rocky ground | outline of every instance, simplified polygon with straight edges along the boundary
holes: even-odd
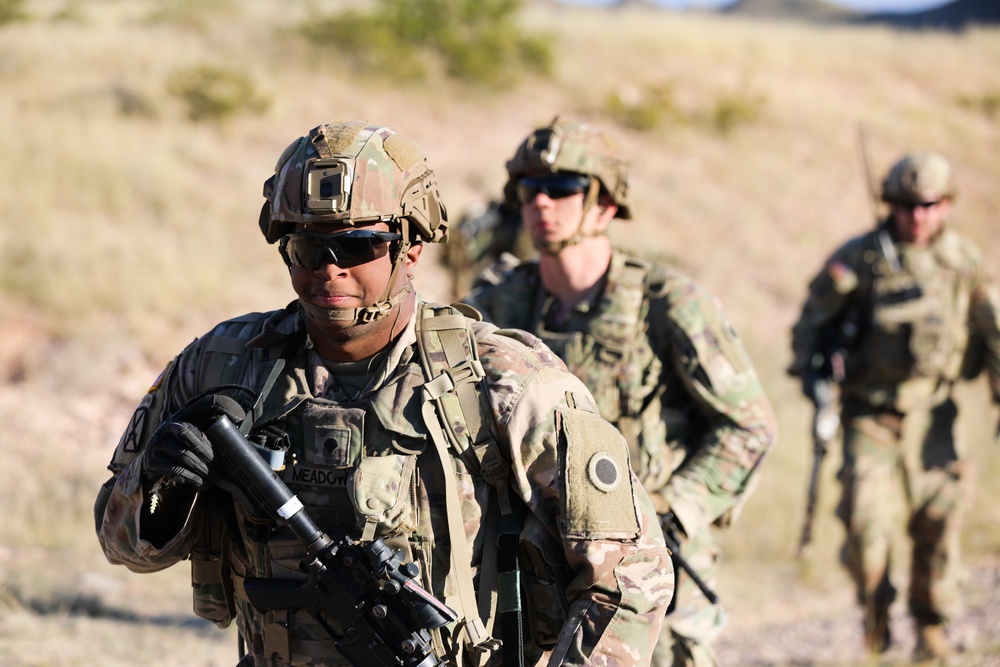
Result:
[[[915,642],[915,635],[901,594],[892,611],[893,643],[888,651],[878,659],[869,658],[864,651],[859,612],[853,603],[852,590],[846,584],[838,590],[807,591],[794,584],[768,586],[770,599],[766,606],[757,603],[756,596],[732,599],[728,603],[731,613],[730,622],[719,643],[720,665],[742,667],[824,667],[864,665],[910,665]],[[1000,559],[970,565],[965,586],[965,610],[949,625],[948,634],[957,649],[955,657],[946,664],[967,667],[1000,667],[1000,638],[996,635],[1000,626]],[[774,574],[764,572],[761,580],[771,580]]]

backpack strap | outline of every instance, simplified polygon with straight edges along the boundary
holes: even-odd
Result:
[[[486,664],[491,654],[503,645],[504,664],[523,665],[523,648],[519,569],[517,559],[518,538],[524,519],[523,509],[518,504],[517,512],[510,501],[508,478],[509,465],[494,430],[494,422],[484,386],[485,377],[471,323],[480,319],[479,313],[468,307],[421,304],[416,327],[423,370],[425,374],[423,414],[445,473],[447,513],[452,548],[451,557],[459,593],[457,604],[466,619],[465,631],[480,665]],[[447,466],[451,455],[460,457],[469,469],[483,477],[497,492],[491,496],[485,516],[486,530],[478,600],[474,595],[470,548],[464,537],[460,504],[454,481],[454,471]],[[501,618],[501,642],[494,639],[494,621]]]
[[[455,452],[472,471],[480,475],[498,491],[501,515],[506,516],[512,512],[507,481],[508,464],[494,433],[492,413],[483,386],[485,373],[479,358],[475,338],[470,330],[468,317],[455,307],[422,304],[417,323],[420,354],[426,380],[424,387],[425,398],[438,406],[441,423]]]

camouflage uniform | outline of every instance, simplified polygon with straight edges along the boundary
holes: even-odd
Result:
[[[660,512],[673,511],[684,530],[682,555],[711,586],[721,557],[710,527],[729,525],[753,489],[766,454],[776,437],[774,416],[750,360],[717,301],[689,279],[671,270],[615,251],[604,282],[593,299],[577,304],[565,325],[556,327],[547,317],[554,303],[540,279],[537,262],[526,262],[501,275],[495,282],[479,281],[465,301],[501,327],[523,329],[540,337],[592,391],[601,414],[624,433],[637,474]],[[674,610],[667,617],[652,664],[716,664],[711,645],[721,630],[726,617],[721,606],[711,604],[689,578],[681,575]]]
[[[520,211],[503,201],[491,201],[487,204],[472,207],[462,215],[454,229],[449,230],[449,242],[445,245],[441,254],[441,262],[448,268],[452,282],[452,298],[456,300],[466,294],[472,282],[480,272],[499,262],[504,263],[531,258],[536,254],[520,220]]]
[[[463,456],[435,453],[427,408],[426,358],[456,364],[420,338],[420,313],[441,310],[422,302],[397,338],[371,359],[336,364],[320,357],[306,327],[312,312],[301,299],[280,311],[251,314],[224,322],[186,347],[168,366],[135,411],[109,465],[113,475],[101,490],[95,508],[98,537],[108,559],[137,572],[157,571],[190,557],[197,613],[225,627],[234,617],[250,652],[240,665],[345,665],[324,629],[302,610],[257,611],[249,603],[242,584],[247,576],[302,581],[298,566],[306,550],[285,527],[252,515],[217,488],[199,491],[190,506],[156,508],[176,520],[176,532],[158,544],[144,538],[143,525],[151,518],[142,455],[158,427],[193,397],[224,384],[246,386],[258,399],[252,434],[281,432],[286,448],[282,478],[324,532],[361,541],[379,537],[420,565],[421,584],[451,606],[460,607],[461,570],[452,554],[468,552],[481,615],[490,631],[496,591],[487,581],[495,546],[499,485],[471,467]],[[504,497],[524,514],[518,553],[528,618],[525,652],[526,664],[626,666],[646,664],[673,589],[673,573],[651,501],[629,469],[627,445],[608,423],[599,418],[588,390],[537,339],[457,316],[472,334],[484,376],[479,391],[500,451]],[[294,229],[283,225],[322,223],[298,213],[300,190],[311,177],[348,173],[355,181],[314,188],[317,197],[345,195],[344,206],[369,213],[378,206],[360,200],[381,195],[361,189],[386,173],[407,185],[402,196],[423,241],[443,236],[445,221],[433,218],[438,202],[429,170],[409,169],[424,157],[387,128],[344,123],[320,127],[287,150],[265,189],[268,199],[260,226],[271,243]],[[448,665],[483,664],[468,646],[466,630],[454,624],[433,632],[436,646]],[[363,175],[360,169],[381,167],[382,175]]]
[[[843,432],[842,496],[837,511],[847,530],[842,558],[856,584],[858,600],[865,610],[867,640],[872,650],[884,650],[889,641],[888,610],[896,592],[890,577],[891,548],[896,528],[905,519],[913,550],[908,603],[918,628],[941,625],[958,610],[957,570],[959,521],[963,503],[963,460],[954,430],[957,408],[950,395],[955,382],[976,376],[987,361],[994,400],[1000,402],[1000,299],[995,285],[986,279],[979,250],[955,231],[945,228],[925,246],[898,242],[890,216],[874,230],[850,240],[836,250],[810,284],[808,297],[791,335],[795,358],[789,372],[807,379],[823,356],[831,335],[849,345],[840,383]]]

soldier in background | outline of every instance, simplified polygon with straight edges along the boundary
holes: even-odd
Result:
[[[517,207],[540,257],[503,271],[484,274],[464,300],[501,327],[524,329],[540,337],[593,392],[602,416],[616,425],[628,441],[634,468],[655,503],[666,529],[678,538],[680,554],[706,583],[713,585],[720,555],[711,527],[732,524],[755,486],[766,454],[777,438],[773,412],[746,351],[715,298],[684,275],[613,248],[605,232],[613,219],[630,220],[626,163],[609,136],[593,125],[557,118],[549,125],[537,129],[523,141],[507,165],[506,201]],[[717,665],[713,644],[724,624],[725,615],[688,576],[681,575],[673,608],[668,614],[651,664],[660,666]]]
[[[449,242],[444,246],[440,257],[443,264],[448,268],[452,283],[452,299],[457,300],[467,293],[474,279],[483,271],[492,268],[499,270],[535,256],[535,251],[522,224],[519,209],[502,200],[492,200],[487,203],[470,206],[461,216],[457,224],[449,233]]]
[[[318,126],[286,148],[265,186],[260,228],[268,243],[277,243],[298,298],[283,309],[233,318],[191,343],[171,362],[138,407],[109,464],[113,475],[102,488],[95,506],[98,536],[107,558],[137,572],[153,572],[191,558],[196,612],[224,627],[235,618],[246,654],[239,664],[260,667],[347,665],[331,634],[306,608],[257,608],[247,594],[250,578],[273,588],[307,579],[299,568],[307,549],[286,526],[247,510],[216,486],[221,472],[205,425],[222,412],[270,452],[282,452],[286,464],[277,471],[324,533],[366,543],[378,538],[419,565],[419,584],[459,613],[457,621],[433,630],[434,654],[447,665],[535,665],[647,665],[674,585],[671,564],[652,503],[629,468],[627,443],[598,413],[590,392],[536,338],[467,318],[460,310],[419,301],[411,283],[424,243],[444,241],[448,223],[434,177],[419,146],[386,127],[351,121]],[[246,422],[217,394],[248,395]],[[522,582],[523,606],[516,590],[499,589],[502,580]]]
[[[897,593],[890,574],[892,535],[903,520],[913,544],[908,602],[918,635],[916,659],[944,657],[952,651],[943,624],[957,612],[959,519],[962,511],[963,460],[954,434],[957,409],[951,395],[955,382],[976,377],[984,366],[988,369],[993,401],[1000,401],[1000,295],[995,284],[987,279],[979,250],[946,224],[955,192],[950,164],[937,153],[915,153],[898,160],[884,180],[880,197],[891,209],[872,231],[852,239],[836,250],[810,284],[808,297],[792,333],[794,360],[788,372],[802,379],[804,394],[813,397],[817,381],[839,365],[843,439],[842,495],[837,512],[846,529],[845,564],[857,587],[857,598],[864,611],[865,640],[871,652],[883,652],[890,644],[889,609]]]

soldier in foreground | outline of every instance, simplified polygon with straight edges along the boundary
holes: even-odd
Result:
[[[956,406],[950,394],[956,381],[977,377],[984,366],[988,369],[993,400],[1000,401],[1000,295],[995,284],[987,280],[979,250],[946,224],[954,195],[952,171],[946,159],[935,153],[916,153],[903,157],[891,169],[882,184],[881,197],[891,211],[873,230],[849,241],[836,250],[810,284],[808,297],[792,333],[794,360],[788,372],[801,378],[805,395],[816,401],[816,389],[832,375],[840,384],[843,443],[842,494],[837,513],[846,528],[845,564],[856,585],[857,598],[864,611],[865,639],[871,652],[882,652],[890,645],[889,608],[896,595],[890,571],[892,536],[903,521],[913,543],[908,603],[918,635],[916,659],[942,658],[952,652],[943,625],[958,610],[958,535],[963,495],[963,463],[955,436]]]
[[[749,358],[716,299],[684,275],[613,248],[605,232],[613,218],[629,219],[626,165],[618,148],[604,132],[592,125],[559,118],[536,130],[523,141],[507,165],[506,199],[517,206],[540,257],[500,273],[485,273],[465,299],[499,327],[524,329],[540,337],[592,391],[602,415],[622,432],[629,446],[633,466],[655,505],[669,537],[677,539],[680,554],[705,583],[712,584],[720,556],[711,527],[730,525],[754,488],[765,456],[777,437],[773,413]],[[668,615],[651,664],[665,666],[717,664],[712,644],[725,622],[724,612],[689,574],[680,577],[675,603]]]
[[[448,224],[433,174],[420,147],[386,127],[351,121],[318,126],[285,149],[265,187],[260,229],[269,243],[277,243],[298,299],[279,311],[249,314],[223,322],[189,345],[169,364],[137,409],[114,454],[94,510],[99,540],[109,561],[148,573],[191,558],[196,612],[224,627],[235,618],[241,640],[241,665],[505,665],[646,665],[673,589],[673,571],[652,503],[630,470],[627,445],[611,425],[599,417],[590,392],[536,338],[469,319],[461,310],[420,301],[411,284],[424,242],[443,242]],[[255,484],[241,484],[246,471],[231,462],[232,442],[251,443],[272,462]],[[279,507],[255,512],[253,499],[271,497],[280,494]],[[401,628],[413,635],[400,644],[376,643]],[[304,513],[322,532],[301,540]],[[371,576],[363,575],[357,559],[378,555]],[[331,591],[357,589],[359,595],[330,600]],[[425,624],[420,629],[404,627],[412,618]],[[363,661],[347,657],[383,651]]]

